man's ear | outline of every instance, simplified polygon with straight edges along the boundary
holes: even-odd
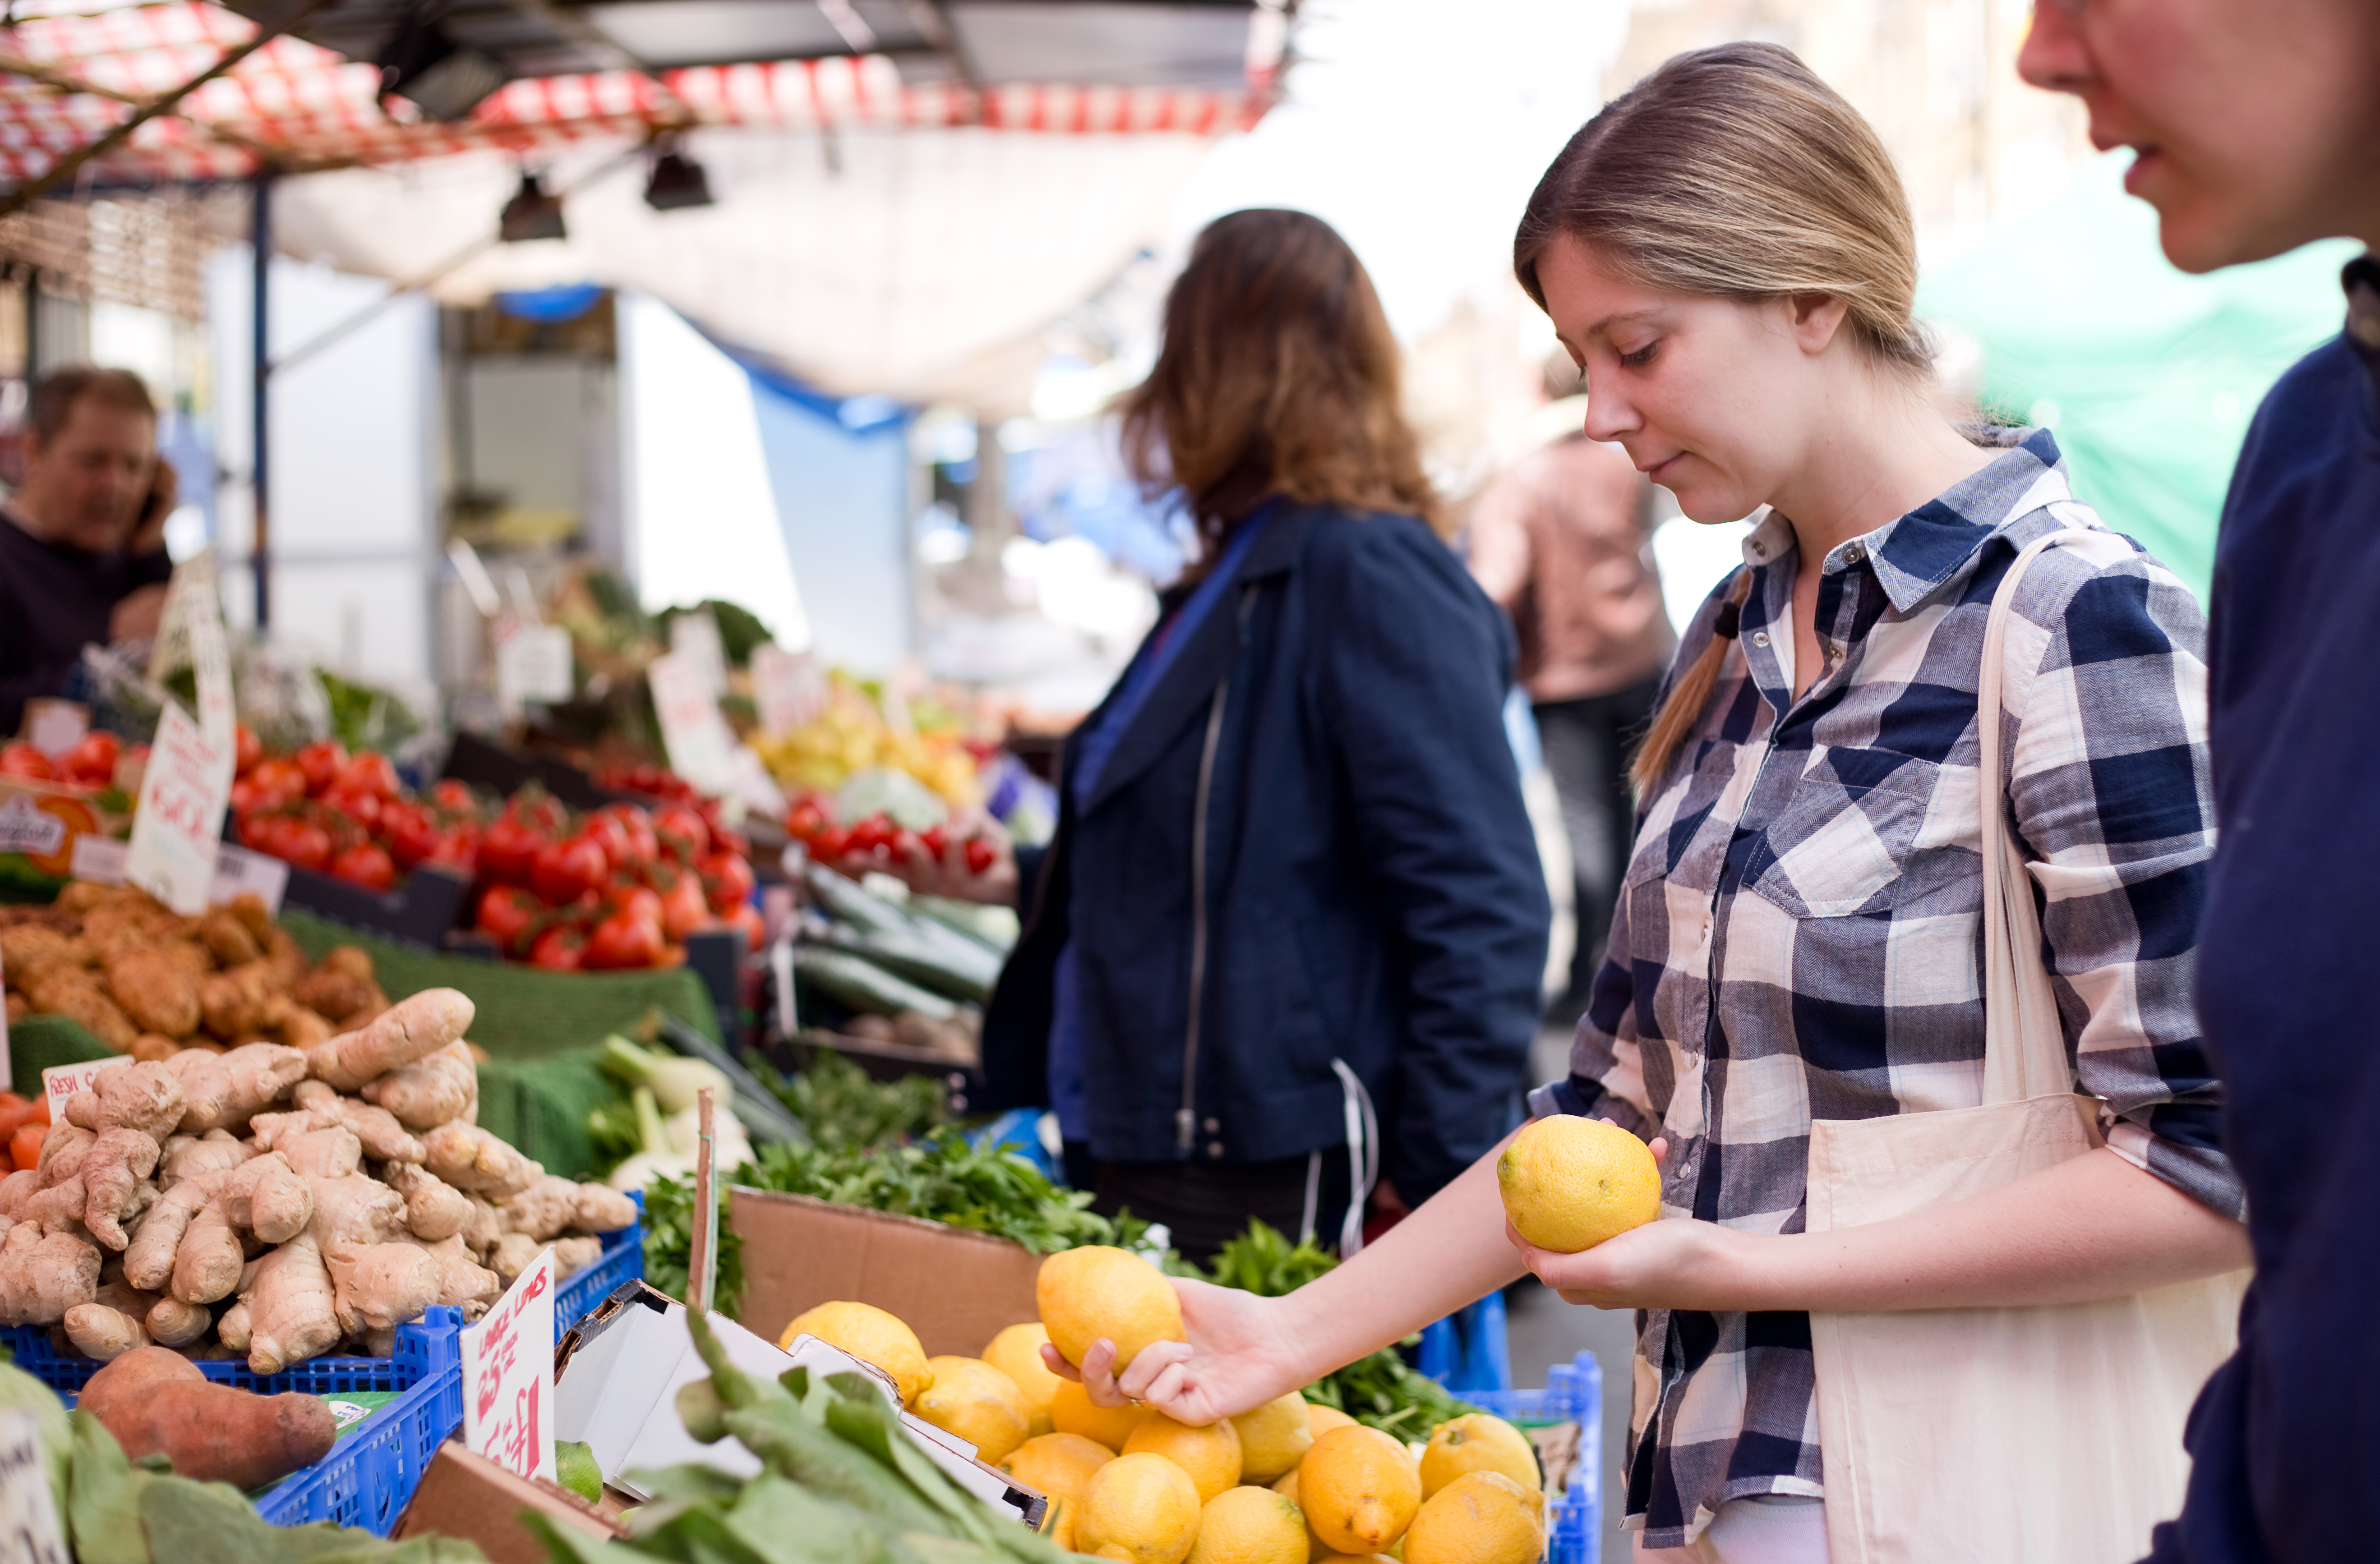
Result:
[[[1791,295],[1787,301],[1790,323],[1798,344],[1806,354],[1815,355],[1824,351],[1831,345],[1840,329],[1847,314],[1847,303],[1838,296],[1820,292]]]

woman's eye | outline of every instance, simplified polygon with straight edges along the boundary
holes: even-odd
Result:
[[[1654,356],[1658,343],[1658,339],[1633,351],[1622,353],[1618,360],[1623,367],[1637,368],[1648,363]]]

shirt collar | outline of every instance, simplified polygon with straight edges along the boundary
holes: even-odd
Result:
[[[2048,430],[1974,426],[1961,430],[1973,443],[2003,451],[1999,456],[1934,500],[1865,534],[1839,544],[1820,564],[1830,575],[1867,562],[1894,609],[1905,614],[1934,592],[2010,522],[2052,501],[2070,498],[2060,452]],[[1743,558],[1754,568],[1771,567],[1796,546],[1789,522],[1772,510],[1764,511],[1743,541]]]
[[[2374,383],[2375,392],[2380,392],[2380,257],[2369,252],[2350,262],[2343,271],[2342,283],[2350,303],[2344,334],[2351,349],[2358,355]]]

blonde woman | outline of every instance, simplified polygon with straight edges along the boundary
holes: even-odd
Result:
[[[1574,1256],[1530,1250],[1505,1228],[1490,1154],[1348,1266],[1279,1301],[1180,1282],[1191,1341],[1141,1352],[1119,1385],[1102,1346],[1081,1367],[1097,1397],[1139,1397],[1193,1423],[1251,1408],[1531,1270],[1573,1303],[1640,1311],[1633,1424],[1623,1500],[1641,1559],[1803,1562],[1830,1557],[1823,1498],[1840,1480],[1819,1441],[1810,1313],[2056,1304],[2121,1297],[2244,1267],[2239,1185],[2218,1146],[2216,1090],[2190,1005],[2193,932],[2209,837],[2200,611],[2170,573],[2074,503],[2047,431],[1963,432],[1934,411],[1926,355],[1911,324],[1914,238],[1898,176],[1870,127],[1786,50],[1742,43],[1676,57],[1588,123],[1546,174],[1518,230],[1515,270],[1588,378],[1587,434],[1617,443],[1698,522],[1757,515],[1742,559],[1694,619],[1638,763],[1638,841],[1567,1079],[1535,1095],[1536,1112],[1601,1116],[1645,1136],[1663,1166],[1663,1218]],[[1973,1107],[1984,1088],[1977,707],[1984,618],[2015,553],[2035,539],[2081,527],[2034,561],[2014,594],[2003,711],[2007,815],[2037,891],[2046,962],[2076,1091],[2095,1099],[2106,1145],[1985,1194],[1869,1227],[1806,1231],[1807,1148],[1814,1123]],[[2137,1430],[2161,1449],[2180,1439],[2178,1425]],[[1929,1558],[1969,1557],[1952,1537]]]

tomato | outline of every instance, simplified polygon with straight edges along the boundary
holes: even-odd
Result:
[[[467,875],[476,875],[481,834],[478,827],[468,821],[446,827],[439,835],[432,850],[427,856],[427,861],[456,869]]]
[[[541,968],[557,971],[576,971],[581,966],[588,943],[588,935],[578,927],[565,924],[549,927],[537,937],[528,952],[528,963]]]
[[[528,883],[539,851],[547,844],[546,835],[514,817],[504,816],[489,826],[480,838],[479,849],[480,871],[492,879],[519,884]]]
[[[810,841],[809,847],[813,858],[823,863],[832,863],[846,855],[850,850],[849,833],[839,826],[828,825]]]
[[[86,734],[66,758],[63,769],[75,782],[103,787],[112,780],[120,752],[120,742],[116,734],[105,730],[95,730]]]
[[[679,862],[692,865],[711,849],[710,827],[698,812],[682,804],[670,804],[654,813],[653,826],[660,847]]]
[[[335,739],[327,739],[306,746],[298,750],[294,758],[304,774],[307,793],[311,795],[322,793],[331,787],[349,758],[345,746]]]
[[[722,915],[747,903],[756,888],[756,879],[747,860],[739,855],[719,852],[707,857],[701,864],[702,878],[709,904]]]
[[[41,1146],[50,1128],[48,1124],[29,1122],[18,1127],[9,1139],[9,1154],[17,1170],[29,1170],[38,1167]]]
[[[652,965],[660,958],[666,943],[662,927],[655,918],[645,915],[638,907],[624,904],[598,924],[588,938],[584,959],[586,966],[601,969],[641,968]]]
[[[602,885],[608,877],[609,866],[601,844],[594,839],[583,833],[539,847],[528,876],[531,888],[551,905],[563,905]]]
[[[655,862],[660,855],[659,842],[649,812],[636,805],[613,804],[597,811],[590,820],[600,819],[611,822],[625,840],[625,856],[614,858],[615,867],[649,865]]]
[[[832,822],[826,811],[811,800],[804,800],[790,810],[786,821],[787,834],[795,839],[807,843],[811,841]]]
[[[663,920],[664,909],[662,896],[652,890],[642,886],[632,886],[622,890],[606,910],[625,910],[661,926]]]
[[[383,797],[394,797],[400,794],[402,788],[392,761],[385,754],[375,751],[363,751],[353,756],[338,771],[333,785],[339,790],[371,793]]]
[[[381,805],[377,828],[397,865],[407,868],[431,856],[441,843],[441,833],[427,806],[405,800],[393,800]]]
[[[451,810],[476,813],[479,807],[477,799],[468,784],[456,779],[447,778],[437,782],[431,790],[431,801],[441,808]]]
[[[917,838],[918,848],[929,858],[939,865],[945,857],[948,848],[948,835],[944,829],[938,825],[918,833]]]
[[[308,785],[306,773],[295,761],[283,758],[269,758],[259,761],[247,774],[246,778],[269,803],[287,802],[306,795]]]
[[[545,910],[533,892],[517,886],[498,885],[488,888],[479,901],[475,921],[477,928],[491,935],[507,954],[520,955],[523,940],[529,935]]]
[[[378,891],[386,891],[394,889],[397,877],[396,867],[388,852],[377,844],[363,843],[345,849],[331,861],[330,871],[334,878]]]
[[[387,801],[376,793],[355,791],[335,785],[321,795],[321,803],[328,809],[346,817],[368,831],[378,826]]]
[[[746,903],[726,917],[726,924],[742,931],[745,937],[745,949],[747,953],[761,949],[765,936],[765,925],[758,909]]]
[[[661,893],[662,920],[664,932],[672,942],[682,941],[686,935],[708,925],[711,920],[710,911],[705,900],[703,886],[695,873],[678,873]]]
[[[241,820],[271,803],[247,777],[238,777],[232,784],[229,794],[230,810],[235,820]]]
[[[278,855],[297,866],[318,871],[325,870],[329,867],[334,846],[330,831],[323,826],[309,819],[288,817]]]
[[[236,724],[236,775],[245,776],[264,758],[261,740],[254,731],[244,724]]]
[[[55,770],[48,756],[28,743],[13,743],[0,749],[0,773],[33,780],[45,781],[55,780]]]
[[[544,790],[540,784],[533,781],[520,788],[506,804],[504,813],[549,837],[562,834],[569,824],[569,813],[565,806]]]
[[[964,843],[964,859],[966,869],[970,874],[980,875],[990,871],[997,858],[997,853],[990,843],[981,838],[971,838]]]
[[[615,818],[601,812],[587,815],[580,834],[596,843],[602,849],[608,868],[617,870],[627,867],[632,846],[628,831],[623,823]]]

